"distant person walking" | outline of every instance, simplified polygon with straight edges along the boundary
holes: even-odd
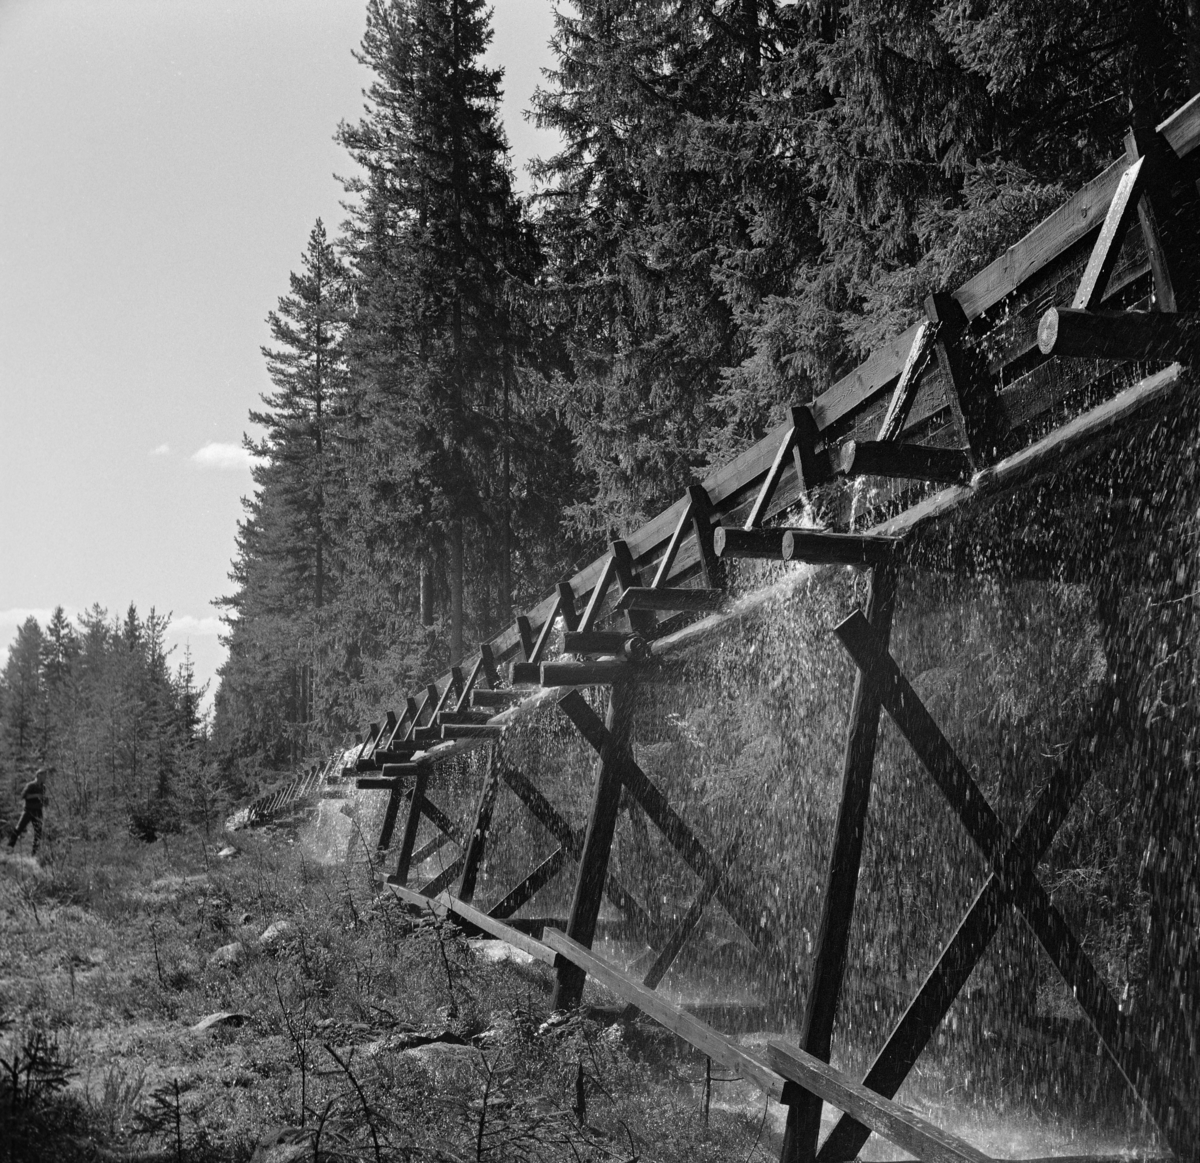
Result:
[[[36,856],[43,837],[43,809],[45,794],[45,778],[48,773],[46,768],[39,768],[35,773],[33,780],[26,783],[21,792],[24,803],[24,809],[14,833],[9,842],[10,849],[14,849],[18,840],[30,824],[33,828],[33,838],[32,855]]]

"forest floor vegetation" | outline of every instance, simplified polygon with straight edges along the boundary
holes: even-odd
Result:
[[[779,1150],[760,1117],[716,1108],[704,1116],[704,1059],[679,1058],[667,1035],[628,1024],[603,1025],[582,1015],[550,1021],[551,972],[544,966],[491,958],[452,925],[413,917],[388,895],[378,895],[370,866],[316,864],[284,831],[232,837],[236,855],[217,858],[232,838],[177,833],[148,844],[127,836],[57,841],[38,862],[20,854],[0,859],[0,1163],[88,1160],[292,1162],[302,1160],[622,1160],[761,1160]]]

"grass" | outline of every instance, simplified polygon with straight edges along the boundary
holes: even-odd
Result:
[[[0,1060],[0,1163],[88,1160],[204,1161],[283,1160],[639,1160],[760,1160],[778,1154],[753,1114],[714,1108],[707,1125],[703,1115],[704,1058],[682,1057],[661,1033],[630,1025],[602,1025],[583,1016],[548,1023],[552,976],[545,967],[484,959],[454,926],[412,919],[393,899],[376,895],[368,867],[316,865],[282,835],[240,834],[237,858],[221,861],[199,835],[171,836],[148,846],[131,838],[59,841],[41,863],[6,856],[0,866]],[[286,939],[266,949],[258,937],[279,919],[291,922]],[[241,1016],[203,1032],[191,1029],[206,1015],[222,1011]],[[212,955],[235,943],[241,949],[224,965]]]

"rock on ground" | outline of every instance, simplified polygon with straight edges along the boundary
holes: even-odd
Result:
[[[231,967],[239,964],[243,961],[246,952],[245,947],[241,942],[234,942],[220,947],[211,954],[206,965],[210,967]]]
[[[230,1011],[219,1011],[208,1015],[203,1018],[191,1028],[195,1032],[202,1032],[221,1025],[239,1026],[252,1019],[250,1014]]]
[[[298,929],[294,922],[287,920],[279,920],[269,925],[259,938],[259,944],[264,950],[272,951],[298,936]]]

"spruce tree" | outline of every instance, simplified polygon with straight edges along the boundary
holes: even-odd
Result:
[[[508,605],[513,444],[512,403],[520,344],[509,289],[529,276],[532,249],[512,189],[506,141],[498,120],[501,72],[484,66],[481,59],[491,38],[490,13],[482,0],[370,0],[360,60],[375,73],[364,119],[342,126],[338,136],[363,173],[347,184],[354,198],[348,243],[355,270],[358,308],[350,338],[352,368],[366,435],[347,471],[355,489],[346,530],[369,584],[415,589],[420,570],[437,564],[449,605],[449,655],[455,661],[463,655],[468,619],[478,634],[491,629],[489,614]],[[502,567],[475,557],[471,549],[482,544],[494,545]],[[468,609],[468,589],[475,589],[474,610]]]

